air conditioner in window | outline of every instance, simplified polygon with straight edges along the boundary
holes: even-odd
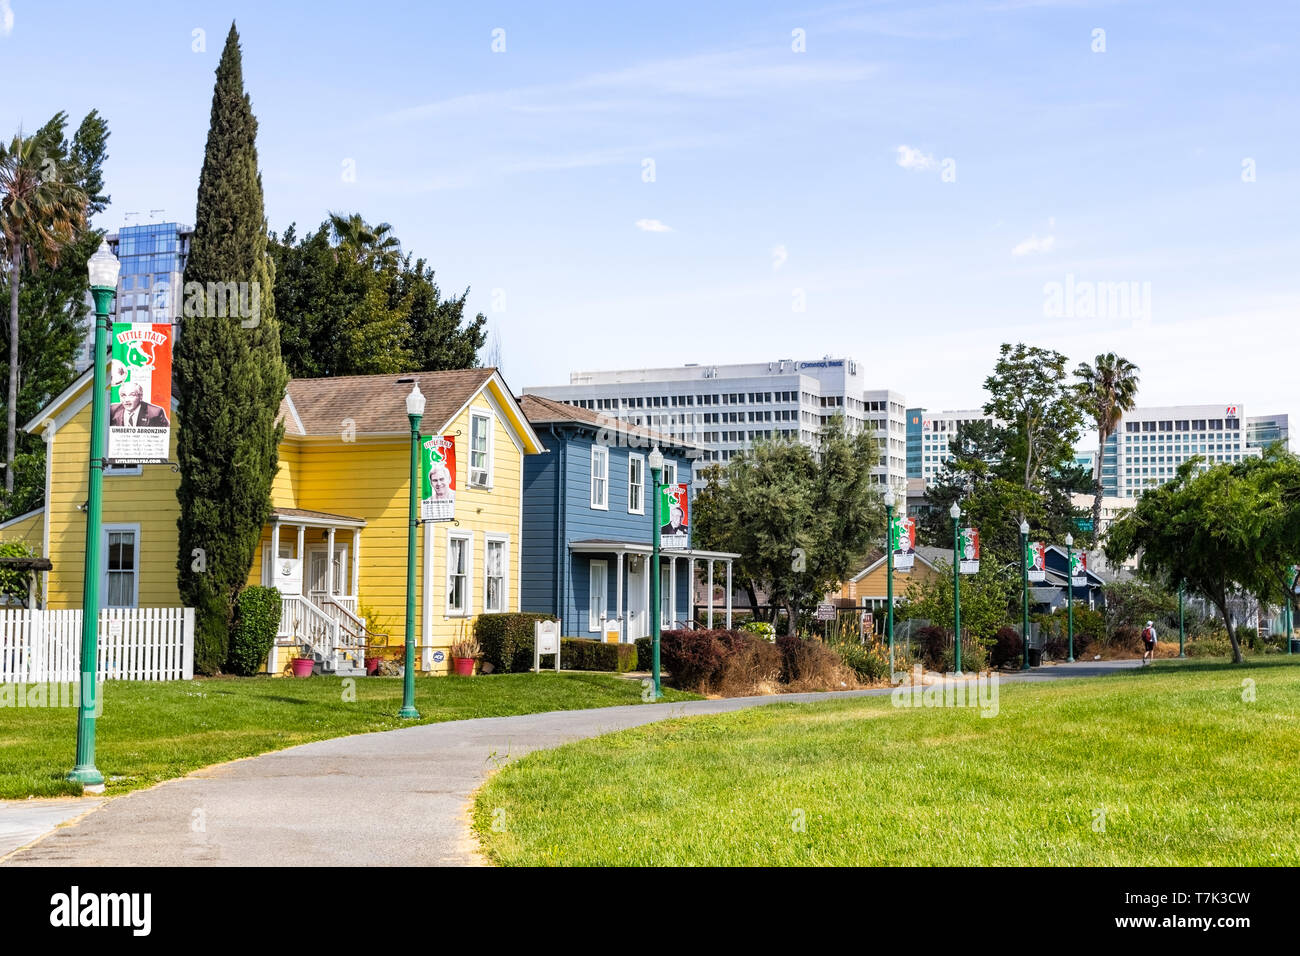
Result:
[[[471,487],[484,488],[488,487],[488,474],[486,470],[480,469],[470,469],[470,483]]]

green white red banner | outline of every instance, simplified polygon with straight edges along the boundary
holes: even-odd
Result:
[[[1046,558],[1047,548],[1044,542],[1027,542],[1026,564],[1028,578],[1030,582],[1040,583],[1046,581]]]
[[[111,335],[111,357],[109,367],[109,402],[107,458],[113,464],[164,464],[169,460],[173,326],[169,323],[113,323]]]
[[[689,506],[688,485],[683,483],[665,485],[661,487],[661,498],[659,515],[661,540],[661,547],[665,549],[689,549]]]
[[[455,435],[438,436],[422,436],[420,440],[421,457],[421,504],[420,517],[422,521],[440,522],[453,520],[455,516],[456,472]]]
[[[975,574],[979,572],[980,558],[980,539],[978,529],[968,527],[960,529],[959,546],[959,573],[964,574]]]
[[[1072,553],[1070,574],[1071,578],[1071,585],[1075,587],[1086,586],[1088,582],[1087,575],[1087,553],[1083,551],[1076,551]]]
[[[910,517],[894,517],[892,521],[890,532],[890,540],[893,553],[893,566],[896,571],[910,571],[914,566],[915,539],[916,533],[915,519]]]

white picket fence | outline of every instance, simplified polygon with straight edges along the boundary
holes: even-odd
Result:
[[[193,678],[194,636],[194,608],[170,607],[166,608],[109,608],[100,612],[98,680],[161,681]],[[80,679],[81,610],[0,609],[0,683],[76,682]]]

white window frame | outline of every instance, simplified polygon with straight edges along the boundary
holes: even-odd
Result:
[[[510,536],[506,534],[484,532],[484,553],[483,596],[483,613],[504,613],[509,611],[510,601],[509,591],[510,587]],[[502,548],[501,585],[501,606],[496,608],[489,606],[488,593],[489,576],[488,569],[488,556],[492,544],[500,544]]]
[[[677,483],[677,462],[673,460],[665,460],[664,464],[662,484],[666,486],[672,485]]]
[[[646,464],[644,455],[636,453],[628,453],[628,514],[645,515],[646,485]],[[639,507],[633,509],[632,502],[632,491],[635,485],[640,491],[640,500]],[[640,478],[639,483],[633,482],[632,478],[633,470],[632,461],[639,462]]]
[[[598,593],[593,584],[595,568],[600,567],[601,586],[599,593],[600,609],[603,613],[604,619],[608,620],[608,583],[609,561],[605,559],[593,559],[588,562],[588,630],[597,632],[602,630],[602,614],[593,613],[595,609],[593,599]]]
[[[610,471],[609,464],[610,458],[608,446],[593,444],[591,450],[591,460],[589,472],[590,482],[590,507],[597,510],[609,510],[609,485]],[[598,478],[596,474],[596,463],[599,457],[603,462],[603,474]],[[603,482],[603,498],[598,502],[596,493],[598,485],[598,481]]]
[[[446,548],[446,571],[444,577],[446,610],[444,615],[449,618],[472,616],[474,567],[473,540],[473,532],[448,529]],[[464,542],[465,551],[465,586],[463,590],[465,601],[465,608],[454,608],[451,601],[453,591],[452,584],[452,567],[451,556],[453,540]]]
[[[494,417],[491,412],[475,410],[470,415],[469,456],[468,466],[469,486],[473,488],[489,490],[493,487],[494,455]],[[482,482],[475,482],[474,453],[474,426],[477,421],[485,422],[486,432],[485,465]]]
[[[139,608],[139,591],[141,568],[141,525],[137,523],[114,523],[101,525],[101,543],[100,592],[103,597],[102,605],[108,608],[109,542],[109,534],[128,532],[134,534],[134,557],[135,565],[133,573],[132,603],[128,605],[110,605],[116,607]]]

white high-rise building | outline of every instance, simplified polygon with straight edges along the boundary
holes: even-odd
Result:
[[[527,387],[524,392],[591,409],[625,421],[673,434],[707,447],[707,460],[725,462],[759,438],[769,436],[787,437],[815,447],[818,430],[835,414],[842,414],[851,429],[871,428],[879,444],[880,457],[872,472],[879,484],[889,483],[900,498],[906,495],[906,405],[900,392],[866,387],[861,366],[852,359],[826,357],[815,361],[776,360],[771,362],[723,365],[687,365],[682,367],[571,373],[569,385]]]
[[[1138,408],[1126,413],[1116,432],[1110,436],[1103,450],[1103,485],[1105,496],[1134,499],[1145,489],[1160,486],[1175,477],[1179,465],[1197,455],[1203,459],[1202,469],[1217,464],[1239,462],[1245,457],[1259,457],[1262,448],[1248,443],[1244,410],[1240,405],[1220,404]]]
[[[959,428],[963,425],[978,421],[993,422],[993,417],[978,409],[968,410],[934,411],[925,410],[922,415],[921,428],[921,477],[928,483],[932,483],[943,472],[943,463],[954,458],[950,445]]]

